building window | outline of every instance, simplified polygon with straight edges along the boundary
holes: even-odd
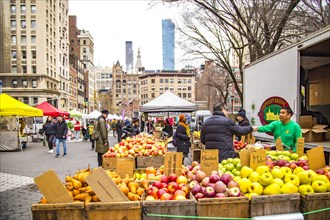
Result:
[[[155,79],[151,79],[151,83],[155,83]]]
[[[190,79],[188,79],[188,84],[191,84],[192,82],[192,80]]]
[[[22,50],[22,59],[26,59],[26,51],[24,50]]]
[[[12,50],[14,51],[11,51],[12,57],[12,59],[16,59],[17,57],[17,55],[16,50]]]
[[[37,80],[34,80],[33,78],[32,83],[32,88],[37,88]]]
[[[27,73],[27,67],[26,66],[22,66],[22,71],[23,73]]]
[[[16,29],[16,20],[11,20],[11,27],[12,29]]]
[[[170,79],[170,84],[174,84],[174,79]]]
[[[32,73],[36,74],[37,72],[37,67],[36,66],[32,66]]]
[[[83,45],[86,45],[86,40],[83,40]]]
[[[183,93],[183,98],[186,98],[186,93]]]
[[[26,12],[26,6],[25,5],[21,5],[21,14],[25,14]]]
[[[27,80],[24,80],[23,78],[22,82],[22,86],[26,88],[27,88],[28,84]]]
[[[36,14],[36,5],[31,5],[31,14]]]
[[[33,105],[38,105],[38,98],[37,97],[33,97]]]
[[[36,29],[36,20],[31,20],[31,27],[32,29]]]
[[[26,28],[26,20],[21,20],[21,28],[24,29]]]
[[[26,44],[26,36],[25,35],[21,35],[21,44]]]
[[[15,74],[17,73],[17,66],[12,66],[11,68],[11,72]]]
[[[16,35],[12,35],[11,38],[11,42],[12,44],[16,44]]]
[[[191,91],[191,86],[188,86],[188,91]]]
[[[14,14],[16,13],[16,6],[15,5],[11,5],[10,8],[11,13]]]
[[[36,51],[31,51],[32,59],[36,59]]]
[[[29,100],[28,97],[23,97],[23,103],[28,104],[29,104]]]
[[[188,93],[188,98],[191,98],[191,93]]]
[[[164,83],[164,79],[160,79],[160,83]]]
[[[86,48],[83,48],[83,52],[86,53]]]
[[[17,80],[15,79],[16,80],[12,80],[12,84],[13,88],[17,88]]]
[[[178,96],[181,97],[181,93],[178,93]]]
[[[165,83],[169,83],[169,79],[165,79]]]

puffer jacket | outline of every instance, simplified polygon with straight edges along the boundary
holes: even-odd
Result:
[[[46,135],[55,135],[56,131],[56,124],[50,121],[48,121],[43,125],[43,129]]]
[[[245,126],[249,126],[250,124],[248,119],[246,118],[243,119],[243,120],[239,122],[239,125],[244,127]]]
[[[97,120],[96,125],[95,123],[95,128],[99,133],[100,131],[100,135],[99,137],[96,141],[96,147],[95,151],[98,153],[106,153],[108,150],[109,146],[108,135],[108,131],[106,126],[106,122],[104,117],[102,114]],[[107,143],[107,145],[103,145],[106,143]]]
[[[184,152],[182,153],[187,154],[189,153],[189,149],[191,145],[190,141],[190,137],[187,135],[186,128],[180,124],[179,124],[176,130],[177,140],[177,152]]]
[[[253,131],[253,127],[249,126],[242,127],[238,125],[232,120],[226,117],[222,112],[216,111],[213,115],[204,122],[201,132],[201,141],[206,147],[206,149],[219,149],[219,163],[223,160],[229,158],[233,158],[237,156],[234,150],[233,143],[233,135],[245,135]]]
[[[61,120],[63,121],[61,122],[58,121],[56,124],[56,132],[55,134],[56,138],[61,139],[66,139],[66,136],[68,132],[67,122],[66,124],[65,120]]]

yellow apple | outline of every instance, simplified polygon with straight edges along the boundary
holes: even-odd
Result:
[[[301,167],[296,167],[293,172],[293,174],[297,175],[298,173],[306,171]]]
[[[253,169],[249,167],[245,166],[243,168],[242,166],[241,173],[241,177],[243,177],[244,179],[244,177],[248,178],[253,171]]]
[[[312,181],[313,182],[317,180],[323,181],[324,183],[328,183],[329,181],[328,177],[324,175],[315,175],[317,176],[313,176]]]
[[[298,177],[296,175],[292,174],[286,174],[284,177],[284,182],[286,183],[290,182],[296,186],[298,187],[300,185],[300,181]]]
[[[269,185],[264,189],[263,194],[264,195],[274,195],[281,194],[282,192],[281,188],[278,184],[274,183],[273,183]]]
[[[260,181],[261,185],[266,186],[271,185],[269,184],[273,183],[273,176],[269,173],[265,172],[267,173],[263,173],[260,177],[259,183]]]
[[[274,184],[278,184],[281,188],[284,184],[283,180],[278,178],[274,178],[273,182],[274,180]]]
[[[292,170],[288,167],[282,167],[280,168],[282,172],[284,175],[288,174],[292,174]]]
[[[261,175],[264,173],[270,173],[270,168],[268,166],[264,165],[257,167],[256,172],[260,173],[258,174]]]
[[[313,180],[312,187],[313,188],[315,192],[320,193],[327,192],[328,187],[328,183],[323,182],[325,181],[319,180],[315,180],[314,182]]]
[[[288,182],[286,183],[281,187],[283,195],[284,194],[297,193],[298,191],[298,187],[291,183],[292,182]]]
[[[259,182],[260,176],[258,172],[254,171],[250,174],[249,178],[251,182]]]
[[[271,172],[272,176],[275,178],[277,178],[282,179],[284,175],[281,169],[277,168],[273,168]]]
[[[243,178],[237,183],[239,183],[240,189],[243,193],[247,193],[249,188],[249,187],[252,183],[249,179],[245,178]]]
[[[301,184],[309,184],[311,183],[313,178],[311,173],[307,171],[302,171],[304,172],[299,172],[297,175],[299,179]]]
[[[304,185],[300,185],[298,188],[300,194],[303,195],[314,193],[314,191],[311,185],[307,184],[302,184]]]
[[[257,195],[261,195],[263,192],[263,186],[261,184],[257,182],[253,182],[249,187],[249,191],[250,195],[252,193],[256,193]]]

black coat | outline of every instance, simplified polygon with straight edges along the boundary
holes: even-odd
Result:
[[[164,132],[168,133],[168,137],[172,137],[173,135],[173,127],[171,125],[167,125],[167,123],[163,129]]]
[[[242,127],[238,125],[232,120],[228,118],[221,112],[214,112],[213,115],[204,122],[201,132],[201,141],[206,147],[206,149],[219,149],[219,162],[225,159],[230,158],[235,158],[236,156],[233,145],[233,135],[244,135],[252,132],[253,128],[250,126]]]
[[[46,135],[55,135],[56,131],[56,124],[52,122],[48,121],[43,125],[43,130]]]
[[[245,126],[249,126],[250,124],[248,119],[246,118],[243,119],[243,120],[239,122],[239,126],[243,126],[244,127]]]
[[[176,130],[177,142],[177,152],[184,152],[182,153],[187,154],[189,153],[189,149],[191,145],[190,141],[190,137],[188,136],[186,132],[186,128],[180,124],[179,124]]]
[[[56,125],[56,135],[55,133],[56,138],[62,139],[66,139],[66,136],[68,132],[67,122],[66,124],[65,120],[62,120],[62,122],[57,122]]]

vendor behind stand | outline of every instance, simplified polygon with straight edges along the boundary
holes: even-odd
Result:
[[[296,153],[297,139],[302,136],[302,134],[301,129],[299,124],[291,120],[293,113],[292,109],[288,106],[281,108],[279,117],[280,119],[279,121],[275,121],[267,125],[258,127],[256,126],[253,127],[253,131],[264,132],[272,132],[274,136],[275,141],[280,137],[284,146],[285,151],[286,150],[291,150]]]

